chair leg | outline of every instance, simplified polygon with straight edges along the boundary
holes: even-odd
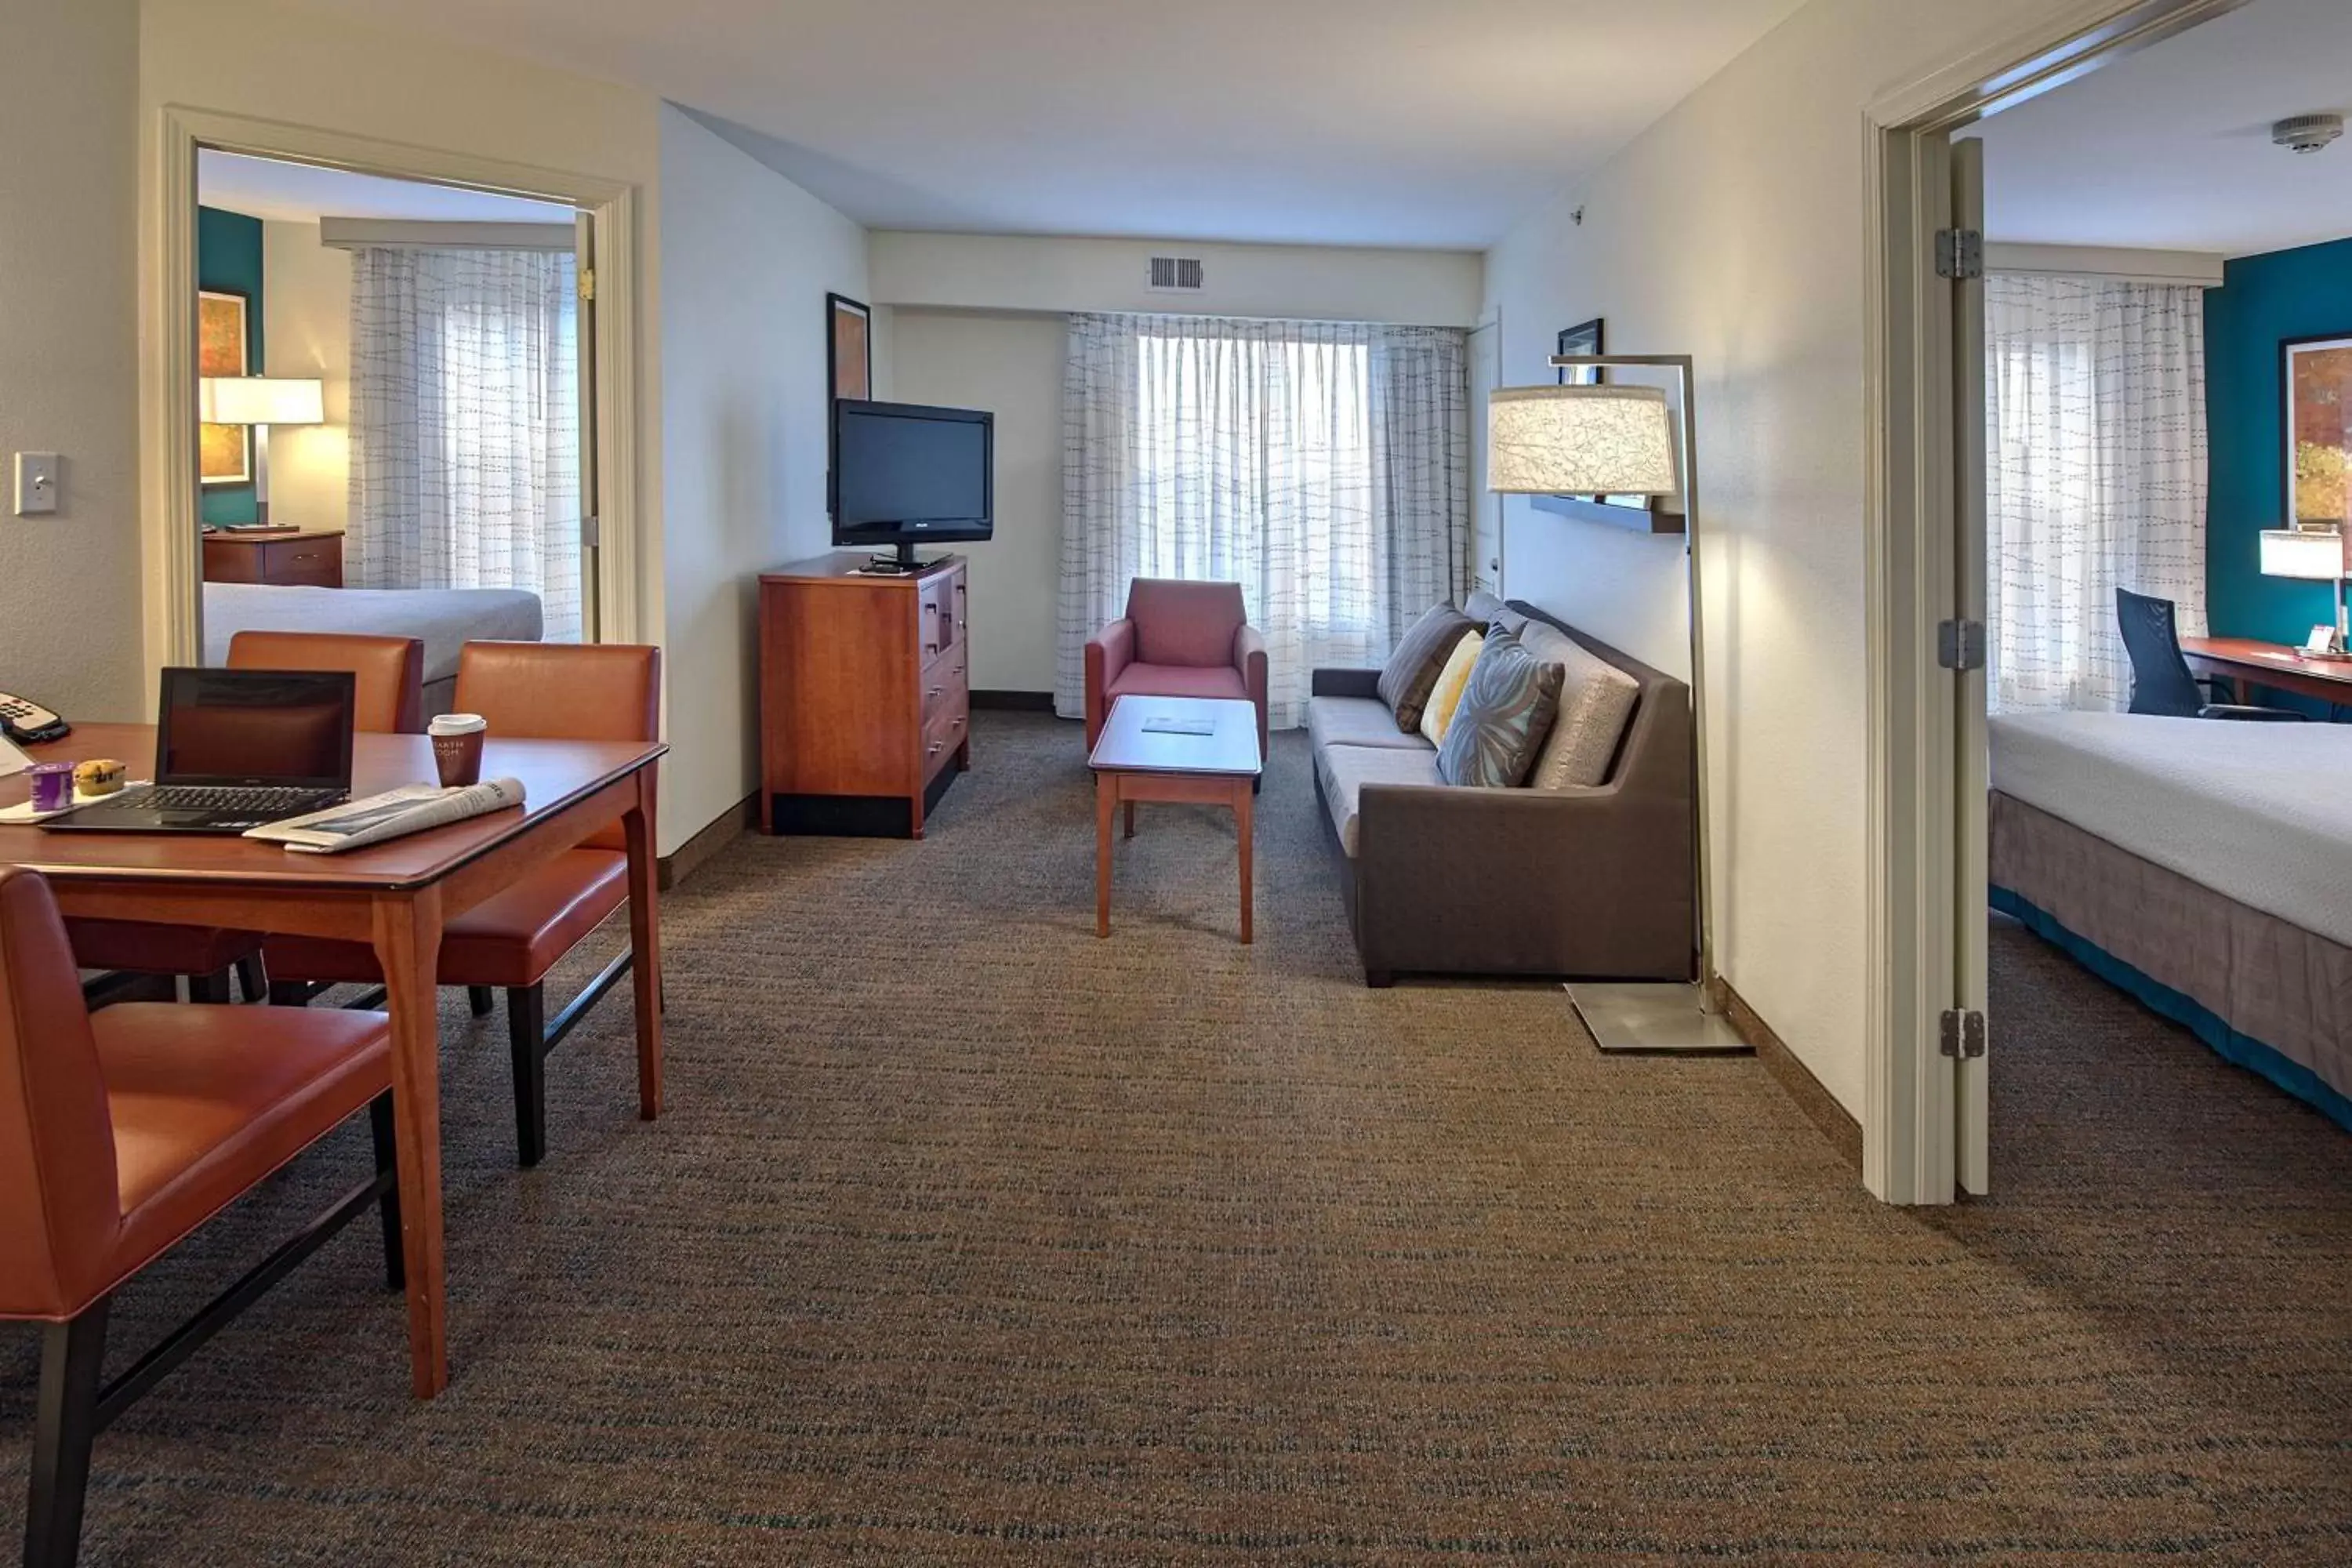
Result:
[[[478,1018],[489,1016],[495,1005],[495,989],[488,986],[468,985],[467,991],[470,1012],[473,1016]]]
[[[257,951],[238,960],[235,966],[240,994],[247,1004],[262,1003],[269,997],[270,992],[263,954]]]
[[[191,1004],[225,1005],[231,1003],[231,970],[223,969],[205,974],[185,976],[188,1000]]]
[[[543,984],[507,989],[507,1002],[520,1164],[527,1169],[541,1163],[545,1153],[545,1001]]]
[[[404,1290],[405,1282],[398,1188],[396,1181],[386,1189],[379,1200],[387,1285],[393,1290]],[[370,1101],[369,1113],[375,1169],[379,1175],[396,1173],[396,1150],[391,1094],[387,1092]]]
[[[77,1562],[91,1452],[96,1432],[108,1308],[103,1297],[72,1321],[45,1326],[24,1559],[26,1568],[72,1568]]]

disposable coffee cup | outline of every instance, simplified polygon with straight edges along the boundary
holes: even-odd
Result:
[[[445,787],[468,786],[479,782],[487,725],[482,716],[472,714],[444,714],[430,720],[427,731],[433,747],[440,784]]]

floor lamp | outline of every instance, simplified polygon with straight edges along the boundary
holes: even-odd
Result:
[[[1662,388],[1630,384],[1544,385],[1498,389],[1490,395],[1488,488],[1502,494],[1683,496],[1686,547],[1696,898],[1696,975],[1694,983],[1579,983],[1567,987],[1571,1004],[1602,1051],[1657,1054],[1725,1054],[1749,1049],[1711,1004],[1712,958],[1705,673],[1692,361],[1688,355],[1556,355],[1554,367],[1671,369],[1678,380],[1680,422]]]

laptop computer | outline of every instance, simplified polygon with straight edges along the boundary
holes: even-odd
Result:
[[[232,834],[336,805],[351,794],[356,678],[350,672],[171,668],[162,671],[154,781],[39,823],[50,831]]]

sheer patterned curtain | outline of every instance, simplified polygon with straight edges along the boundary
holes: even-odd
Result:
[[[1469,561],[1466,333],[1438,329],[1179,317],[1080,315],[1070,320],[1065,395],[1065,521],[1058,615],[1057,712],[1083,714],[1083,643],[1124,610],[1129,583],[1138,575],[1237,581],[1268,649],[1270,723],[1278,729],[1301,724],[1313,668],[1375,665],[1422,611],[1467,592]]]
[[[345,559],[352,586],[371,588],[520,588],[541,596],[547,640],[575,641],[582,636],[581,529],[574,266],[569,252],[362,247],[353,258],[351,502]]]
[[[2199,288],[2035,275],[1994,274],[1988,280],[1987,349],[1989,688],[1994,709],[2124,709],[2129,700],[2130,670],[2116,626],[2116,587],[2174,600],[2182,635],[2206,631],[2205,553],[2208,462],[2202,294]]]

